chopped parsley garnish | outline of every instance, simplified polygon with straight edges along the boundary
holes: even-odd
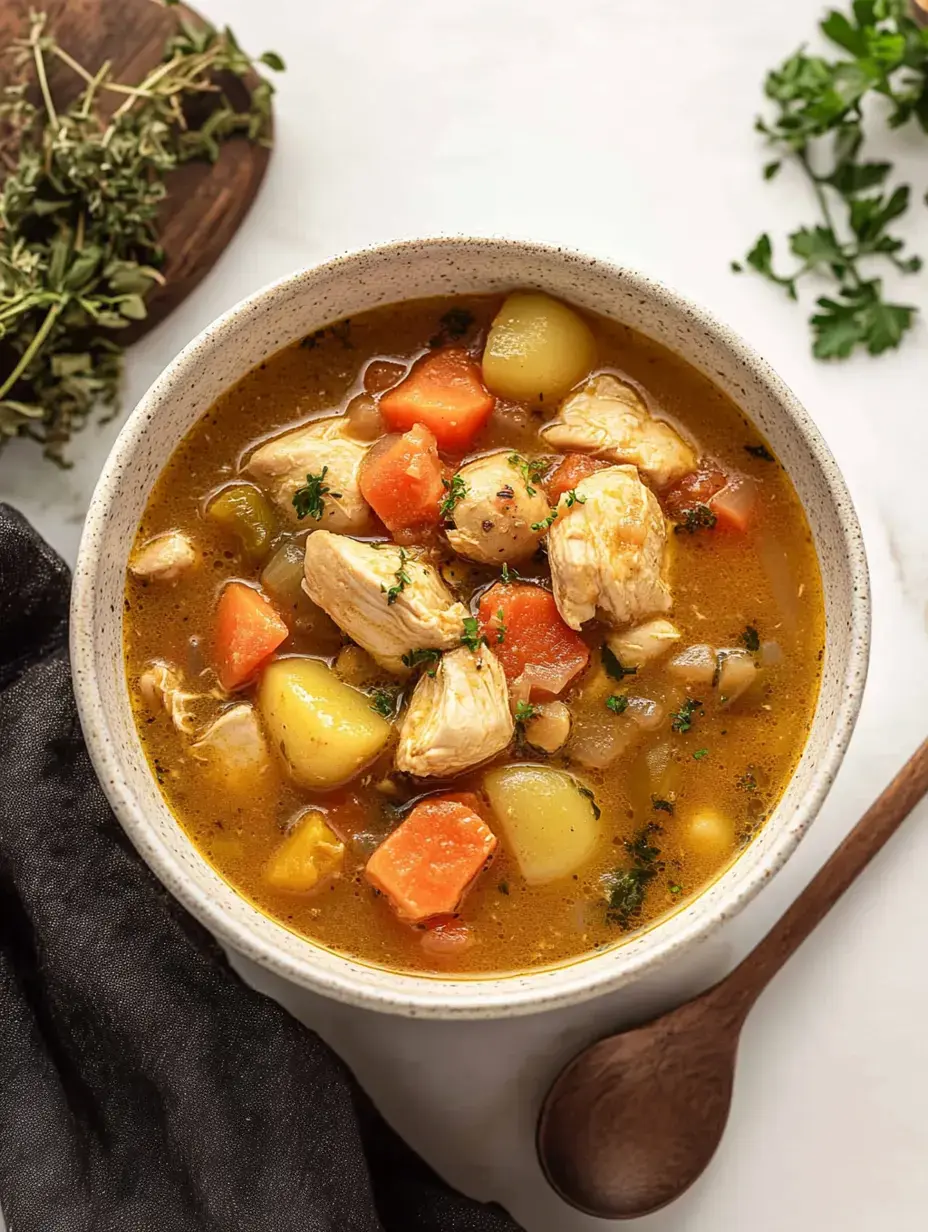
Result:
[[[697,750],[693,754],[693,758],[696,760],[701,760],[707,757],[710,751],[706,748],[702,748]]]
[[[500,894],[507,896],[509,895],[510,891],[509,885],[507,881],[501,881],[498,885],[498,890]]]
[[[679,733],[685,733],[691,730],[696,709],[703,704],[699,699],[686,699],[678,711],[672,713],[672,730]]]
[[[400,563],[394,575],[397,580],[395,585],[389,588],[381,584],[381,590],[387,597],[387,605],[393,605],[407,585],[411,585],[412,581],[405,569],[407,555],[404,549],[399,548]]]
[[[626,695],[620,695],[614,694],[606,699],[605,704],[608,709],[615,714],[622,714],[627,710],[628,704],[628,699]]]
[[[604,644],[601,649],[601,658],[603,666],[606,672],[612,679],[621,680],[628,675],[634,675],[638,672],[638,667],[624,667],[616,654],[610,649],[608,645]]]
[[[522,474],[528,496],[534,496],[536,491],[535,485],[539,485],[548,468],[548,461],[541,459],[527,460],[516,452],[508,456],[508,463]]]
[[[577,493],[576,489],[569,489],[565,494],[567,507],[570,508],[575,504],[581,504],[586,503],[587,498]]]
[[[764,444],[759,445],[748,445],[744,446],[745,451],[749,453],[752,457],[769,462],[775,462],[774,456],[771,452]]]
[[[736,782],[736,786],[739,790],[750,791],[756,791],[758,786],[754,774],[749,772],[739,777]]]
[[[626,849],[632,861],[632,867],[616,870],[603,878],[607,901],[607,922],[616,924],[624,930],[630,927],[634,918],[640,914],[649,884],[663,868],[660,849],[653,844],[651,836],[661,829],[651,822],[632,840],[625,843]]]
[[[386,719],[392,718],[395,712],[397,699],[396,694],[385,689],[381,689],[375,691],[371,696],[370,709]]]
[[[454,307],[443,314],[439,320],[439,329],[429,342],[430,348],[434,349],[443,345],[450,341],[459,340],[468,332],[474,323],[474,314],[463,307]]]
[[[597,803],[593,791],[584,785],[578,783],[577,787],[580,794],[586,797],[590,800],[595,820],[599,820],[602,815],[602,811],[600,807]]]
[[[553,509],[550,513],[544,520],[531,524],[532,531],[543,531],[548,529],[558,517],[557,509]]]
[[[672,802],[668,800],[652,796],[652,808],[657,811],[662,811],[672,816],[674,813],[674,806]]]
[[[693,534],[701,530],[709,530],[715,527],[717,520],[716,514],[706,504],[699,504],[685,511],[683,521],[676,524],[673,531],[678,534],[685,533]]]
[[[501,572],[501,580],[505,583],[509,583],[510,581],[519,579],[521,575],[519,573],[514,567],[510,567],[506,562],[503,562]]]
[[[514,717],[516,724],[523,725],[535,717],[538,713],[538,707],[528,702],[520,701],[515,706]]]
[[[448,520],[452,517],[456,504],[467,495],[467,491],[465,482],[460,474],[455,474],[450,481],[446,479],[441,480],[447,493],[440,505],[439,510],[441,517]]]
[[[425,648],[411,650],[408,654],[402,655],[402,662],[408,668],[412,669],[424,665],[429,665],[428,675],[434,676],[437,665],[442,656],[442,652],[436,649]]]
[[[468,647],[471,651],[476,652],[482,644],[487,644],[487,638],[480,632],[479,623],[476,617],[471,616],[464,618],[463,624],[462,644]]]
[[[504,621],[504,611],[501,606],[496,613],[497,627],[497,643],[500,644],[504,643],[507,631]]]
[[[318,521],[322,518],[324,510],[324,497],[330,494],[338,499],[341,493],[331,493],[331,489],[324,481],[328,470],[328,466],[324,466],[319,474],[307,473],[306,484],[294,493],[292,500],[298,519],[302,519],[308,516]]]
[[[680,884],[673,882],[668,882],[667,888],[672,895],[677,896],[683,893],[683,888]]]
[[[748,625],[741,634],[740,638],[743,644],[748,651],[755,653],[760,650],[760,640],[758,630],[753,625]]]

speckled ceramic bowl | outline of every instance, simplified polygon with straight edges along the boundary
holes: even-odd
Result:
[[[86,520],[73,589],[71,647],[76,698],[92,758],[110,802],[135,846],[169,890],[223,942],[300,985],[359,1005],[403,1014],[451,1018],[505,1016],[573,1003],[616,988],[697,941],[739,910],[784,863],[817,813],[841,762],[858,712],[865,679],[869,638],[869,591],[865,556],[855,512],[837,465],[802,406],[762,360],[714,318],[643,276],[569,251],[500,240],[442,239],[393,245],[344,257],[274,284],[233,308],[196,338],[157,380],[127,421],[103,470]],[[195,850],[164,803],[144,757],[130,711],[122,650],[124,577],[130,545],[152,485],[184,434],[220,393],[278,348],[340,318],[403,299],[454,293],[497,292],[529,285],[641,330],[701,369],[734,398],[767,437],[788,470],[808,515],[823,575],[827,613],[827,642],[822,690],[807,747],[784,797],[758,838],[720,879],[681,911],[621,946],[557,968],[508,977],[453,980],[398,974],[350,961],[293,934],[242,899]]]

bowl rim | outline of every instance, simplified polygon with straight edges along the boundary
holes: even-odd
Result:
[[[819,812],[847,750],[861,706],[869,661],[871,600],[868,566],[858,518],[841,470],[813,420],[790,389],[755,349],[704,307],[641,272],[570,247],[496,236],[461,235],[401,240],[354,249],[272,281],[239,301],[201,330],[158,375],[129,414],[107,458],[94,489],[81,536],[71,595],[70,650],[73,685],[79,714],[96,774],[119,822],[146,863],[183,906],[220,941],[302,987],[363,1008],[415,1017],[462,1019],[513,1017],[575,1004],[617,990],[700,941],[741,910],[785,863]],[[372,987],[354,978],[352,970],[372,968],[333,952],[343,974],[313,970],[313,943],[307,939],[303,956],[293,955],[256,936],[245,921],[236,920],[193,878],[152,827],[124,772],[94,668],[95,651],[93,590],[100,566],[109,507],[118,499],[119,476],[126,472],[152,407],[171,393],[176,378],[195,353],[210,345],[244,314],[275,298],[289,296],[307,276],[332,274],[362,259],[398,257],[413,251],[459,249],[463,257],[474,244],[504,247],[525,256],[566,257],[594,267],[659,305],[689,316],[703,334],[752,373],[796,426],[819,466],[828,502],[836,512],[851,583],[847,660],[831,735],[817,756],[799,818],[782,827],[763,860],[734,880],[709,910],[697,911],[666,940],[610,968],[596,961],[622,951],[620,946],[556,967],[566,978],[554,989],[533,988],[533,978],[550,972],[550,968],[454,980],[457,987],[471,990],[451,1003],[434,994],[443,978],[376,969],[390,978],[390,988]],[[659,936],[662,922],[647,931]]]

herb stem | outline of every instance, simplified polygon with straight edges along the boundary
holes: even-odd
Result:
[[[55,303],[51,307],[40,327],[13,370],[0,387],[0,399],[4,398],[26,370],[34,357],[40,349],[67,301],[67,297],[63,296]]]
[[[47,78],[44,56],[41,45],[41,36],[45,23],[45,16],[43,15],[34,22],[30,35],[30,42],[32,47],[37,76],[49,122],[52,128],[57,131],[59,127],[59,121],[56,109],[51,94]]]

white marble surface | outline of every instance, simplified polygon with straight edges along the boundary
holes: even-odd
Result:
[[[128,405],[178,349],[220,311],[268,280],[351,247],[398,237],[443,233],[502,234],[569,244],[645,270],[711,307],[739,329],[771,360],[808,406],[842,465],[860,513],[871,562],[875,604],[872,667],[862,716],[843,771],[813,832],[776,882],[714,942],[644,985],[573,1011],[497,1024],[445,1025],[380,1019],[274,985],[270,990],[338,1046],[395,1125],[455,1184],[506,1205],[529,1232],[587,1232],[598,1224],[565,1208],[547,1189],[533,1160],[532,1135],[536,1106],[548,1081],[576,1048],[637,1015],[696,991],[723,972],[760,937],[926,733],[928,706],[928,541],[923,468],[928,451],[926,324],[899,354],[829,368],[811,360],[801,314],[761,281],[731,276],[727,266],[762,230],[813,218],[802,184],[789,176],[764,186],[751,122],[764,69],[811,35],[818,4],[803,0],[754,5],[740,0],[573,0],[471,0],[467,3],[347,1],[326,5],[283,0],[203,0],[208,15],[231,24],[250,49],[278,48],[292,66],[280,83],[277,150],[264,192],[225,258],[189,301],[131,354]],[[720,1153],[698,1185],[674,1207],[640,1224],[648,1232],[820,1232],[923,1231],[928,1203],[928,1052],[925,938],[928,934],[928,813],[924,806],[765,995],[745,1031],[730,1126]],[[63,474],[45,467],[32,447],[17,444],[0,457],[0,495],[22,508],[71,560],[93,482],[119,424],[87,430],[74,449],[75,468]],[[924,137],[897,135],[894,154],[921,196],[925,186]],[[928,218],[919,204],[904,228],[928,252]],[[924,276],[907,283],[907,298],[928,309]]]

